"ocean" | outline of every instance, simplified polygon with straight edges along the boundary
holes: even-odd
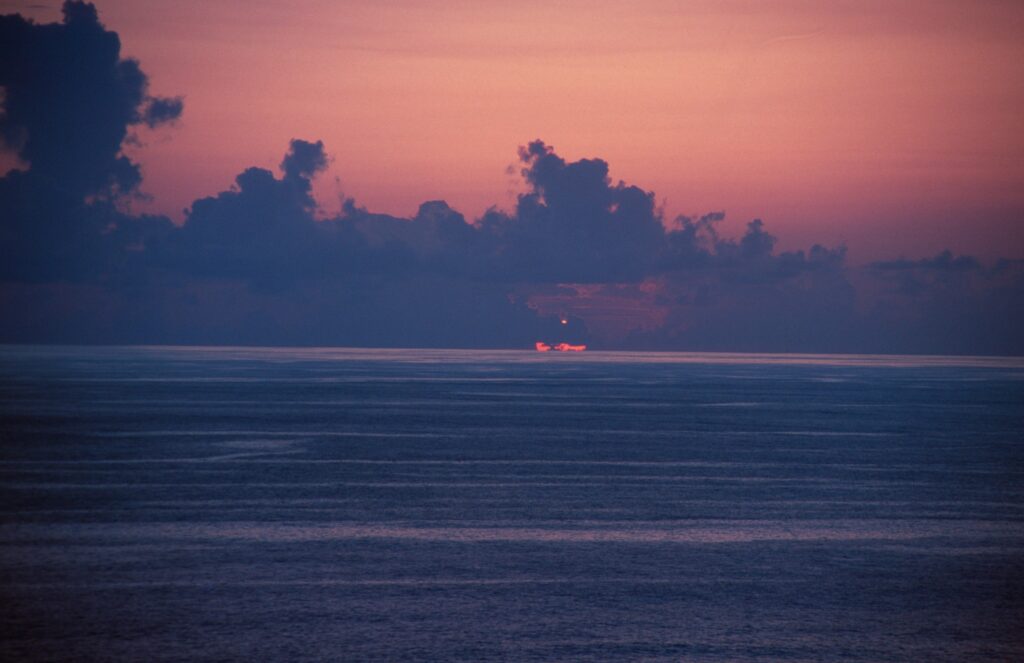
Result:
[[[3,660],[678,661],[952,661],[1024,659],[1024,359],[991,358],[490,351],[119,347],[89,348],[0,346],[0,656]]]

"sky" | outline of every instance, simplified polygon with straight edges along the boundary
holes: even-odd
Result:
[[[178,223],[193,198],[218,192],[245,165],[274,166],[284,143],[298,135],[323,139],[335,160],[315,186],[317,201],[335,211],[343,194],[377,211],[412,216],[421,201],[441,198],[473,219],[492,205],[512,208],[519,182],[505,174],[518,146],[540,137],[571,158],[600,157],[612,164],[612,176],[655,190],[669,217],[725,210],[731,230],[759,217],[777,230],[784,248],[845,242],[856,261],[926,256],[952,246],[984,257],[1024,257],[1024,125],[1024,7],[1014,2],[873,2],[686,2],[640,1],[397,2],[184,0],[174,1],[97,2],[104,23],[121,37],[124,55],[139,59],[157,90],[185,96],[189,110],[174,131],[144,137],[146,148],[135,150],[153,202],[138,208],[170,215]],[[41,21],[60,20],[59,3],[6,2]]]
[[[67,4],[0,0],[6,46],[0,46],[2,170],[13,169],[0,184],[5,250],[15,258],[1,271],[2,341],[285,343],[520,346],[536,336],[564,334],[609,348],[1014,353],[1024,352],[1020,325],[1024,228],[1024,6],[1014,2],[542,2],[140,1]]]

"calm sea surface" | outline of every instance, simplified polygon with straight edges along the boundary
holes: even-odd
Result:
[[[571,356],[522,352],[0,347],[0,658],[7,660],[516,660],[907,661],[1024,659],[1024,361],[1017,359],[590,353]]]

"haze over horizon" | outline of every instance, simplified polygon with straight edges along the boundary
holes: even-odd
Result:
[[[1024,49],[1017,38],[1024,10],[1004,4],[907,3],[894,10],[876,4],[695,4],[682,12],[656,0],[625,9],[523,2],[513,7],[445,2],[372,8],[310,0],[291,10],[273,3],[66,3],[63,8],[6,1],[0,7],[25,13],[0,18],[0,130],[8,172],[0,181],[5,263],[0,269],[0,340],[10,342],[120,342],[521,347],[566,333],[595,347],[695,350],[1024,354],[1024,168],[1020,112],[1024,105]]]

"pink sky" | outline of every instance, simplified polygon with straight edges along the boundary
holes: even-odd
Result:
[[[141,135],[145,147],[132,150],[144,167],[144,188],[154,199],[134,209],[166,213],[179,220],[192,199],[222,190],[248,165],[276,167],[290,138],[322,139],[335,161],[318,182],[316,195],[327,212],[335,211],[342,193],[372,210],[407,216],[424,200],[444,199],[472,219],[490,205],[510,208],[520,184],[507,170],[519,145],[540,137],[568,159],[597,156],[609,162],[612,177],[655,191],[668,217],[725,209],[726,231],[738,233],[748,219],[761,217],[784,249],[847,242],[853,263],[902,255],[918,257],[946,249],[983,256],[1024,257],[1024,4],[1013,2],[641,2],[396,2],[178,0],[174,2],[97,0],[101,20],[122,38],[123,54],[140,59],[156,95],[185,95],[185,114],[174,129]],[[59,20],[59,5],[3,1],[0,12],[20,11],[41,21]]]

